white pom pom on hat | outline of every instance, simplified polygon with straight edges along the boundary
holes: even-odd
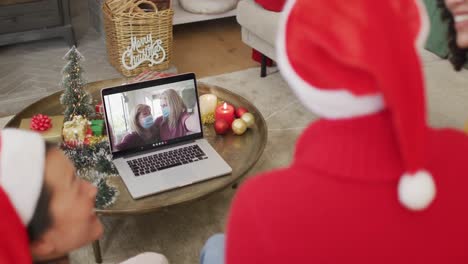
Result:
[[[45,143],[41,135],[31,132],[14,129],[5,129],[0,132],[0,186],[6,193],[17,212],[23,224],[27,226],[32,219],[42,187],[44,178],[45,162]]]
[[[398,188],[398,197],[401,204],[407,208],[414,211],[418,211],[426,209],[430,205],[434,199],[436,195],[436,186],[432,177],[430,173],[426,171],[419,171],[413,174],[405,174],[399,179]]]

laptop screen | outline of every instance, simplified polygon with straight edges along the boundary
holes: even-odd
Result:
[[[110,144],[113,153],[125,153],[163,146],[191,139],[203,137],[198,106],[198,99],[195,79],[193,74],[188,74],[135,84],[103,90],[103,99]]]

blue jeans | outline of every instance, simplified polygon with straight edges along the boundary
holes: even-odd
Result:
[[[200,259],[200,264],[224,264],[225,262],[224,258],[225,254],[225,235],[223,234],[216,234],[209,238],[205,244],[201,252]]]

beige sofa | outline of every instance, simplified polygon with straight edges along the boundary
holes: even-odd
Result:
[[[266,57],[276,60],[276,54],[275,45],[280,13],[266,10],[252,0],[242,0],[238,3],[237,12],[237,20],[242,29],[242,38],[243,42],[262,53],[261,73],[261,77],[266,77]]]

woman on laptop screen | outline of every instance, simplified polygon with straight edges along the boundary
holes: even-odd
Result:
[[[130,123],[133,131],[125,136],[123,138],[121,142],[114,147],[119,150],[123,150],[159,141],[159,130],[155,123],[154,119],[151,113],[151,107],[145,104],[137,104],[134,108],[131,114],[131,118]]]
[[[168,89],[161,93],[160,103],[162,115],[156,119],[155,124],[160,130],[160,137],[163,141],[188,135],[193,133],[200,132],[201,128],[197,116],[198,111],[196,110],[191,113],[188,112],[187,107],[183,100],[174,89]]]

